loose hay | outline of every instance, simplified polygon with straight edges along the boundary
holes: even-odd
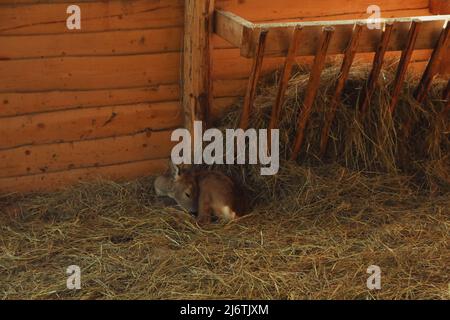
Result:
[[[279,175],[262,178],[257,167],[237,166],[223,168],[244,182],[253,205],[250,214],[233,223],[200,229],[193,218],[165,200],[156,197],[152,189],[152,178],[121,184],[104,181],[81,184],[65,191],[27,196],[15,195],[0,196],[0,298],[57,299],[71,298],[92,299],[210,299],[214,298],[271,299],[421,299],[449,299],[450,252],[448,243],[450,222],[449,141],[443,130],[444,121],[436,116],[444,103],[438,99],[442,84],[435,85],[425,107],[410,106],[416,125],[409,141],[403,141],[397,131],[405,116],[415,79],[409,79],[400,103],[398,115],[392,121],[382,122],[392,72],[385,71],[383,77],[387,81],[375,95],[368,126],[357,124],[354,106],[367,71],[363,68],[354,68],[333,128],[330,147],[324,164],[316,155],[323,111],[330,97],[337,69],[331,66],[324,71],[323,86],[308,130],[306,150],[301,156],[301,165],[286,160],[295,131],[293,126],[306,83],[306,70],[299,70],[291,81],[281,127],[282,162]],[[268,80],[257,99],[253,127],[266,128],[275,89]],[[66,288],[66,267],[77,264],[82,269],[82,289],[74,292]],[[382,271],[382,288],[371,292],[366,286],[369,265],[379,265]],[[236,123],[240,112],[236,110],[225,117],[221,125]],[[401,154],[409,161],[400,161]]]

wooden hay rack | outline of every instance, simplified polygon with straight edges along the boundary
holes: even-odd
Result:
[[[212,31],[238,48],[241,56],[253,59],[251,71],[245,95],[240,123],[242,130],[248,127],[262,64],[265,57],[285,57],[284,66],[280,77],[276,99],[272,108],[269,129],[278,128],[286,88],[297,56],[314,56],[307,89],[298,120],[297,131],[291,159],[296,159],[302,148],[305,131],[319,86],[321,74],[325,64],[326,55],[343,54],[343,60],[331,103],[321,134],[320,148],[322,156],[326,151],[329,134],[340,99],[356,53],[375,53],[371,70],[361,97],[358,108],[362,120],[367,110],[381,72],[386,53],[390,51],[402,51],[391,93],[390,112],[394,113],[412,55],[414,50],[432,49],[433,52],[414,95],[418,102],[422,103],[426,97],[433,80],[439,71],[439,66],[443,58],[448,59],[450,43],[449,39],[450,15],[439,15],[399,18],[378,19],[382,28],[368,28],[368,19],[328,21],[273,23],[252,23],[232,13],[213,9],[211,2],[206,1],[203,5],[195,1],[186,16],[188,20],[190,16],[210,17],[199,24],[186,24],[185,37],[185,53],[184,92],[184,107],[186,118],[186,127],[190,128],[193,119],[207,120],[207,111],[210,104],[210,53],[212,49],[210,38]],[[450,111],[450,81],[442,96],[448,100],[442,115],[445,116]],[[201,70],[202,74],[197,76],[197,86],[193,86],[192,70]]]

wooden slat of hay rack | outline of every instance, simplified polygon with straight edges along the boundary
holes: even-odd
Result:
[[[373,64],[359,107],[362,117],[367,109],[381,70],[386,51],[398,51],[402,52],[394,84],[390,109],[394,112],[413,50],[434,49],[433,53],[418,87],[415,96],[419,103],[423,101],[430,85],[437,72],[437,68],[443,57],[449,54],[449,24],[450,15],[444,15],[382,19],[378,21],[382,27],[378,29],[365,26],[369,20],[358,19],[354,20],[254,24],[232,13],[215,10],[215,33],[240,48],[241,56],[254,59],[253,70],[259,70],[258,63],[262,63],[264,56],[285,56],[286,60],[279,86],[278,94],[271,115],[270,128],[276,128],[279,120],[286,83],[292,69],[293,60],[297,56],[315,56],[304,103],[299,118],[296,138],[291,159],[296,159],[301,150],[304,132],[316,94],[325,55],[344,54],[343,64],[336,86],[331,111],[327,116],[321,139],[321,154],[325,153],[329,132],[339,100],[355,54],[375,52]],[[246,106],[241,123],[248,124],[258,75],[258,72],[252,72],[246,96]],[[264,41],[260,42],[260,34],[264,30]],[[291,42],[300,41],[300,44]]]

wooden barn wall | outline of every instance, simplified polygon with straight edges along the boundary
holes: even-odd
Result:
[[[76,0],[82,11],[82,29],[73,31],[66,30],[66,8],[73,0],[0,0],[0,192],[49,190],[79,181],[99,177],[120,180],[150,175],[164,170],[171,148],[170,137],[171,129],[181,126],[180,91],[180,68],[184,10],[184,0],[120,0],[102,1]],[[366,9],[374,1],[368,0],[277,0],[216,0],[216,7],[233,12],[255,22],[270,21],[346,19],[367,16]],[[222,110],[243,93],[251,62],[239,57],[239,51],[221,39],[215,38],[213,82],[215,99],[213,110],[215,117],[220,116]],[[378,4],[383,10],[383,17],[429,15],[428,0],[412,0],[404,1],[378,0]],[[265,61],[264,72],[279,67],[281,60],[272,58]],[[418,53],[417,59],[424,61],[428,53]]]

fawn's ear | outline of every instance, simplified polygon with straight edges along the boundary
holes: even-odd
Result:
[[[181,170],[180,165],[177,165],[175,164],[171,161],[169,161],[169,165],[170,171],[172,177],[175,178],[179,177]]]

